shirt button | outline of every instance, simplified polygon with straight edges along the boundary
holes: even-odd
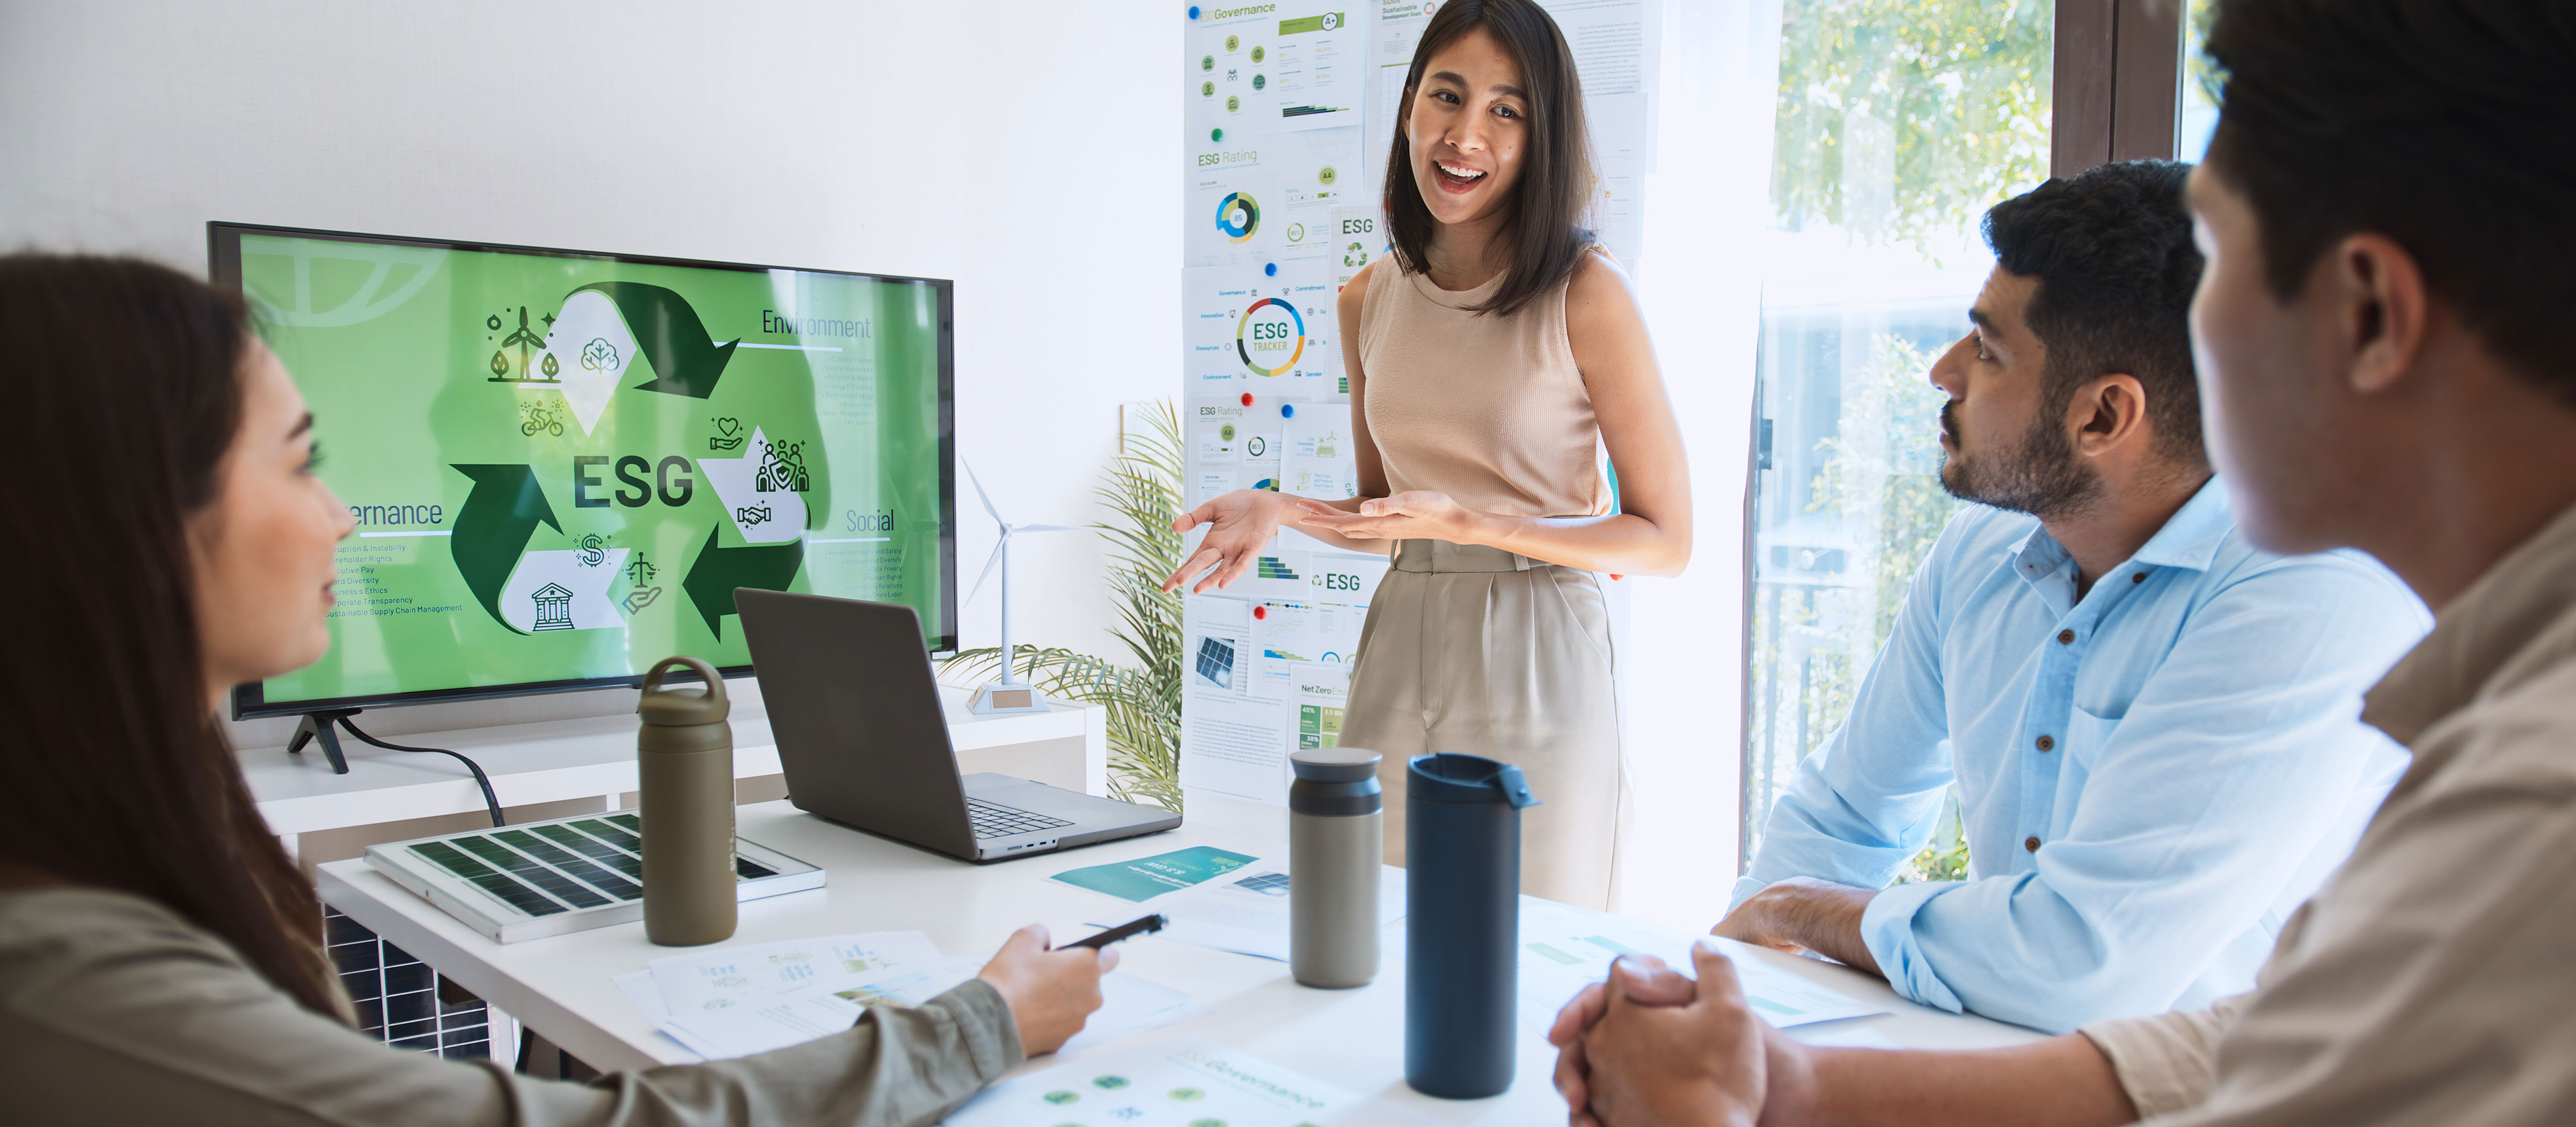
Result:
[[[2133,583],[2142,583],[2146,577],[2146,572],[2133,573],[2131,578]]]
[[[2037,749],[2042,752],[2047,752],[2053,750],[2054,744],[2053,738],[2048,735],[2040,735],[2035,742]]]
[[[2071,644],[2075,637],[2074,632],[2070,629],[2060,631],[2056,639],[2062,644]]]
[[[2033,836],[2025,838],[2024,846],[2026,851],[2035,853],[2042,843],[2039,838]]]

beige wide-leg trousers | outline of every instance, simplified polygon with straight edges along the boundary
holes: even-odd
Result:
[[[1339,744],[1382,753],[1387,863],[1406,863],[1405,780],[1408,759],[1433,752],[1464,752],[1519,766],[1541,804],[1522,811],[1522,891],[1595,910],[1607,908],[1617,859],[1618,823],[1625,785],[1609,615],[1601,576],[1491,548],[1427,540],[1399,541],[1391,566],[1372,599],[1354,664]]]

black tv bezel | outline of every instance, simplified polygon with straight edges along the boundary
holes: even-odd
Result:
[[[218,288],[242,295],[240,239],[245,234],[319,238],[423,248],[519,254],[631,264],[764,273],[787,271],[929,285],[937,295],[939,311],[938,352],[938,432],[941,515],[940,538],[940,633],[927,638],[929,652],[954,651],[958,643],[958,605],[956,585],[955,405],[955,313],[954,280],[841,270],[775,266],[462,240],[413,237],[223,221],[207,221],[209,280]],[[260,681],[236,687],[232,696],[232,719],[241,720],[296,715],[321,711],[531,696],[582,690],[641,686],[641,674],[291,701],[268,701]],[[717,667],[727,679],[754,674],[753,665]]]

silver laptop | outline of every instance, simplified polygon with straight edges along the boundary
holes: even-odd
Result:
[[[740,587],[734,597],[793,805],[835,822],[980,864],[1175,829],[1182,817],[1158,808],[1106,799],[996,773],[961,775],[915,612],[907,606]]]

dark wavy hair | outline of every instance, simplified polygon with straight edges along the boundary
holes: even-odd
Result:
[[[2563,0],[2224,0],[2205,49],[2227,74],[2220,117],[2206,160],[2211,172],[2247,196],[2258,220],[2267,284],[2283,302],[2297,297],[2319,257],[2336,241],[2363,230],[2386,235],[2415,256],[2428,289],[2452,306],[2469,329],[2529,380],[2576,405],[2576,338],[2569,333],[2569,309],[2576,309],[2576,271],[2568,257],[2576,241],[2576,57],[2576,5]]]
[[[2152,160],[2106,164],[2069,178],[2055,178],[1988,211],[1983,233],[2004,271],[2040,280],[2025,318],[2046,350],[2041,419],[2056,420],[2082,384],[2108,373],[2130,373],[2144,386],[2158,454],[2175,467],[2204,469],[2208,466],[2188,324],[2189,307],[2204,266],[2181,193],[2190,165]]]
[[[19,450],[10,487],[0,491],[0,582],[21,625],[0,652],[0,710],[16,733],[0,753],[0,855],[80,885],[122,891],[162,904],[231,945],[254,969],[309,1010],[336,1018],[314,892],[259,816],[209,698],[193,595],[191,520],[211,505],[243,414],[242,369],[254,335],[241,301],[166,267],[131,259],[16,254],[0,257],[0,340],[7,341],[5,380]]]
[[[1425,27],[1405,79],[1403,105],[1409,111],[1431,57],[1476,29],[1486,30],[1519,64],[1528,112],[1529,142],[1511,204],[1513,212],[1505,234],[1512,244],[1511,263],[1495,293],[1474,311],[1508,316],[1570,278],[1596,239],[1583,224],[1595,179],[1579,80],[1568,44],[1553,18],[1533,0],[1453,0],[1438,10]],[[1409,274],[1426,271],[1426,253],[1437,225],[1416,182],[1405,120],[1398,120],[1382,192],[1391,243],[1400,266]]]

